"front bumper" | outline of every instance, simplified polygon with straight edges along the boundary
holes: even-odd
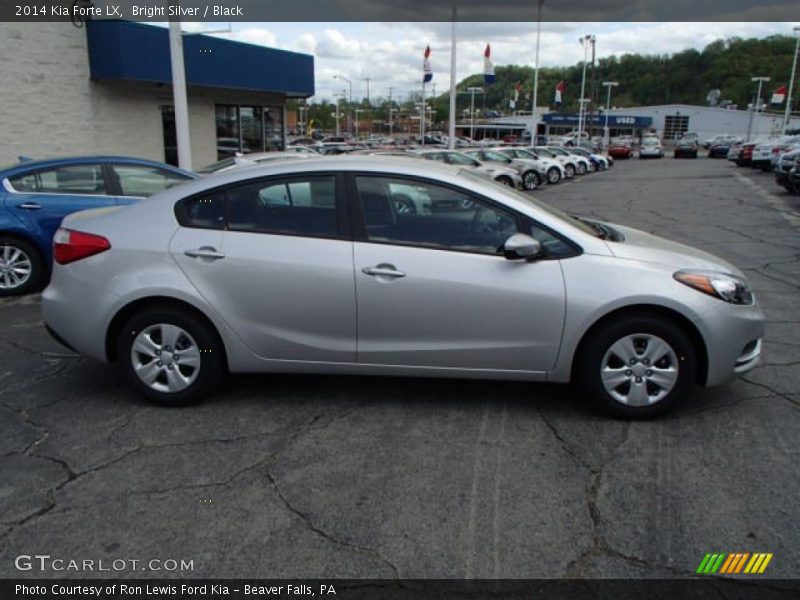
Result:
[[[762,349],[762,341],[765,331],[764,314],[758,305],[748,306],[739,306],[726,304],[719,301],[720,305],[705,313],[697,325],[701,327],[707,350],[708,366],[705,385],[712,386],[721,384],[749,371],[759,363]]]

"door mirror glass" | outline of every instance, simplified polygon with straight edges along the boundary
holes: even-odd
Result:
[[[521,233],[517,233],[508,238],[503,246],[503,252],[506,259],[513,260],[534,258],[540,255],[542,249],[539,241],[528,235]]]

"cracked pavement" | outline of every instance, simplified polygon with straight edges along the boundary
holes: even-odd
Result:
[[[736,168],[726,161],[699,160],[621,161],[610,171],[538,191],[536,195],[560,208],[626,224],[703,248],[733,262],[748,274],[768,318],[763,365],[727,386],[695,392],[669,416],[653,422],[624,423],[600,416],[569,387],[525,383],[306,376],[231,377],[216,396],[200,406],[183,409],[150,407],[130,391],[113,369],[74,356],[49,339],[40,322],[38,296],[0,301],[0,577],[49,577],[93,574],[15,571],[14,556],[39,553],[68,559],[167,558],[194,560],[192,573],[112,572],[102,576],[430,578],[690,577],[706,552],[774,552],[768,575],[779,579],[800,577],[800,529],[797,524],[800,363],[800,230],[795,226],[800,199],[785,194],[767,174]]]

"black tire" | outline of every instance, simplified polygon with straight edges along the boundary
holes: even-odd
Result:
[[[565,165],[564,166],[565,174],[566,178],[570,179],[574,177],[576,173],[576,167],[571,164],[567,164]]]
[[[523,189],[529,191],[535,190],[541,183],[541,179],[539,175],[535,170],[531,169],[523,173],[522,177],[523,183]]]
[[[605,411],[617,417],[628,419],[645,419],[655,417],[667,411],[689,391],[695,382],[697,366],[697,357],[693,344],[683,329],[668,319],[641,313],[609,321],[598,328],[582,343],[573,374],[575,381],[590,400],[596,401]],[[667,343],[673,351],[677,361],[677,379],[668,393],[653,403],[643,406],[632,406],[615,399],[606,389],[600,376],[604,358],[612,345],[624,338],[637,335],[655,336]],[[646,377],[639,377],[646,390],[659,390],[647,381]],[[642,363],[631,368],[647,369]],[[630,382],[616,389],[624,391],[626,385],[634,385]]]
[[[546,174],[548,184],[555,184],[559,183],[561,179],[561,175],[560,170],[556,167],[550,167]]]
[[[42,257],[38,250],[33,244],[15,237],[0,234],[0,297],[18,296],[32,293],[42,288],[46,283],[47,270]],[[12,280],[10,274],[7,278],[4,272],[5,265],[4,258],[8,253],[9,259],[13,259],[16,267],[28,269],[27,275],[17,284]],[[21,277],[18,271],[15,271],[16,277]]]
[[[515,188],[513,180],[509,177],[504,175],[502,175],[496,178],[497,182],[510,187]]]
[[[214,390],[224,376],[226,363],[222,344],[216,331],[203,320],[189,312],[166,306],[145,309],[131,317],[122,327],[117,342],[117,360],[125,376],[134,388],[149,401],[155,404],[167,406],[189,405],[200,401]],[[132,346],[138,335],[149,327],[164,324],[177,326],[190,336],[196,344],[199,351],[199,367],[193,382],[182,390],[173,392],[158,391],[147,385],[135,372],[132,354]]]
[[[587,173],[587,169],[585,165],[582,163],[578,163],[577,167],[576,168],[574,167],[576,170],[577,175],[584,175]]]

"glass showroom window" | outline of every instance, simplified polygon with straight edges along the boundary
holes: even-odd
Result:
[[[254,152],[283,150],[283,109],[279,107],[249,106],[240,105],[216,105],[217,153],[218,161],[232,156],[238,152],[247,153]]]

